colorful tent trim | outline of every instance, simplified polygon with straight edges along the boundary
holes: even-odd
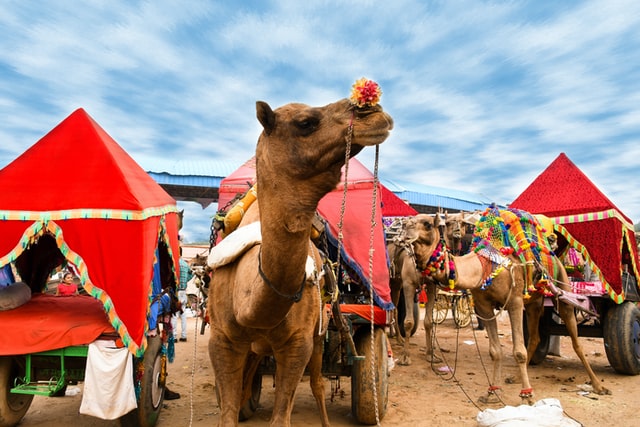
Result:
[[[40,212],[36,211],[22,211],[0,210],[0,220],[39,221],[79,219],[90,219],[88,218],[103,219],[136,220],[145,220],[152,217],[161,216],[166,213],[171,212],[178,212],[177,206],[173,205],[162,206],[144,209],[140,211],[120,210],[90,209],[75,209],[69,210]]]
[[[552,219],[558,224],[567,224],[583,222],[590,221],[601,220],[613,218],[620,220],[624,225],[633,229],[633,225],[622,215],[618,211],[614,209],[610,209],[605,211],[559,216]]]
[[[116,314],[113,303],[107,294],[93,284],[89,276],[87,267],[83,259],[78,254],[71,250],[64,241],[62,229],[53,221],[38,221],[29,226],[16,246],[10,253],[0,259],[0,265],[5,265],[16,260],[28,247],[40,237],[47,233],[55,237],[56,243],[61,252],[67,261],[71,262],[77,269],[81,285],[86,290],[88,294],[100,301],[103,305],[109,321],[121,338],[124,344],[132,354],[143,355],[143,349],[139,348],[131,338],[125,325]]]

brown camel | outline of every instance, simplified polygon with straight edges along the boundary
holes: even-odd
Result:
[[[380,144],[386,139],[393,126],[392,118],[377,105],[358,108],[345,99],[319,108],[294,103],[272,110],[265,102],[257,102],[257,117],[263,128],[256,149],[256,173],[259,192],[258,201],[251,205],[234,235],[253,222],[260,221],[262,240],[229,264],[215,269],[209,292],[209,308],[211,323],[209,350],[220,398],[221,411],[219,426],[237,425],[240,407],[250,394],[251,379],[263,355],[272,354],[276,362],[274,406],[270,424],[274,426],[289,426],[295,390],[309,364],[312,390],[320,408],[323,426],[328,424],[324,400],[324,386],[320,370],[322,366],[322,337],[319,331],[326,328],[320,297],[321,279],[309,280],[305,271],[308,258],[314,260],[316,272],[322,270],[322,260],[310,237],[311,226],[319,200],[339,183],[348,148],[353,156],[365,147]]]
[[[495,307],[506,310],[510,319],[513,343],[513,356],[518,364],[522,383],[521,398],[531,403],[533,391],[528,378],[527,364],[539,342],[538,324],[543,308],[543,295],[537,292],[525,295],[526,277],[525,266],[512,254],[505,258],[504,268],[492,279],[490,286],[486,286],[486,280],[491,271],[491,262],[474,251],[462,256],[452,256],[442,243],[439,229],[439,216],[432,217],[428,215],[421,214],[412,218],[407,225],[407,233],[413,242],[419,269],[431,272],[430,276],[443,286],[448,286],[451,277],[450,266],[455,270],[455,288],[471,290],[478,315],[484,319],[490,342],[490,355],[493,362],[493,376],[487,398],[493,398],[501,377],[502,352],[498,335]],[[599,394],[606,394],[610,393],[601,383],[586,360],[578,339],[577,323],[573,307],[559,300],[556,307],[569,332],[575,352],[582,362],[589,376],[595,392]],[[564,291],[570,291],[569,280],[561,262],[553,255],[555,276],[551,279]],[[529,338],[528,347],[524,347],[523,318],[523,309],[526,309]]]
[[[405,314],[403,325],[405,331],[411,331],[418,319],[414,319],[413,310],[414,296],[424,283],[427,296],[423,324],[425,329],[426,351],[427,361],[439,362],[442,360],[433,352],[433,313],[437,292],[437,283],[421,274],[416,265],[415,255],[412,244],[405,231],[406,219],[401,226],[387,244],[387,249],[390,261],[390,285],[392,300],[396,308],[399,302],[400,293],[404,294]],[[445,238],[448,248],[462,248],[462,239],[465,238],[467,223],[464,213],[450,214],[444,212]],[[410,337],[405,334],[404,339],[399,332],[398,326],[397,309],[395,319],[397,341],[403,345],[403,349],[398,360],[399,365],[411,365],[410,351]]]
[[[398,361],[399,365],[411,365],[410,348],[411,331],[413,330],[418,319],[414,318],[413,304],[416,293],[423,284],[427,285],[426,290],[428,299],[425,310],[424,326],[427,331],[427,344],[426,351],[428,360],[440,361],[434,355],[431,337],[433,308],[437,289],[434,283],[425,280],[425,278],[417,268],[412,242],[408,239],[404,228],[407,220],[404,220],[393,238],[388,240],[387,249],[390,262],[390,286],[392,302],[398,307],[401,292],[403,296],[405,316],[403,323],[405,337],[401,335],[398,323],[397,308],[394,313],[395,320],[394,324],[397,342],[404,345]]]

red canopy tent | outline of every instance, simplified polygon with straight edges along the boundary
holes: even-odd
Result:
[[[347,195],[343,223],[343,237],[341,258],[356,272],[363,283],[371,289],[369,277],[369,253],[371,229],[372,201],[374,176],[356,157],[349,160]],[[416,211],[378,182],[377,200],[379,206],[375,209],[373,247],[373,295],[379,306],[388,310],[393,308],[390,295],[388,264],[382,216],[408,216],[417,215]],[[238,194],[244,194],[255,182],[255,158],[251,158],[235,171],[221,181],[219,189],[219,205],[221,209]],[[329,235],[335,239],[338,235],[338,227],[344,191],[344,166],[343,177],[336,189],[323,197],[320,201],[317,212],[327,221]]]
[[[176,281],[179,265],[178,219],[176,202],[82,109],[78,109],[15,160],[0,171],[0,186],[3,190],[0,203],[0,267],[13,262],[42,234],[55,235],[56,242],[64,257],[78,269],[82,285],[89,294],[102,301],[111,323],[131,352],[140,356],[146,345],[145,336],[149,306],[152,298],[152,284],[159,246],[164,247]]]
[[[638,256],[632,221],[617,208],[565,154],[561,153],[509,206],[536,214],[543,214],[552,220],[558,232],[563,235],[570,245],[580,250],[594,272],[598,274],[611,298],[619,304],[623,301],[621,276],[623,263],[629,265],[629,272],[639,279],[638,268]]]

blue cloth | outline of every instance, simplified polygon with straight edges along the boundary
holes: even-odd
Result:
[[[0,286],[6,286],[11,284],[15,282],[15,280],[11,266],[11,264],[6,264],[5,266],[0,269]]]

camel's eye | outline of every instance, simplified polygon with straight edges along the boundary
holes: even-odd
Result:
[[[429,222],[425,221],[423,224],[424,228],[427,230],[431,230],[432,226],[433,225]]]
[[[305,136],[309,135],[317,129],[319,125],[319,119],[312,115],[304,115],[306,116],[301,116],[294,119],[293,123],[298,130],[301,136]]]

